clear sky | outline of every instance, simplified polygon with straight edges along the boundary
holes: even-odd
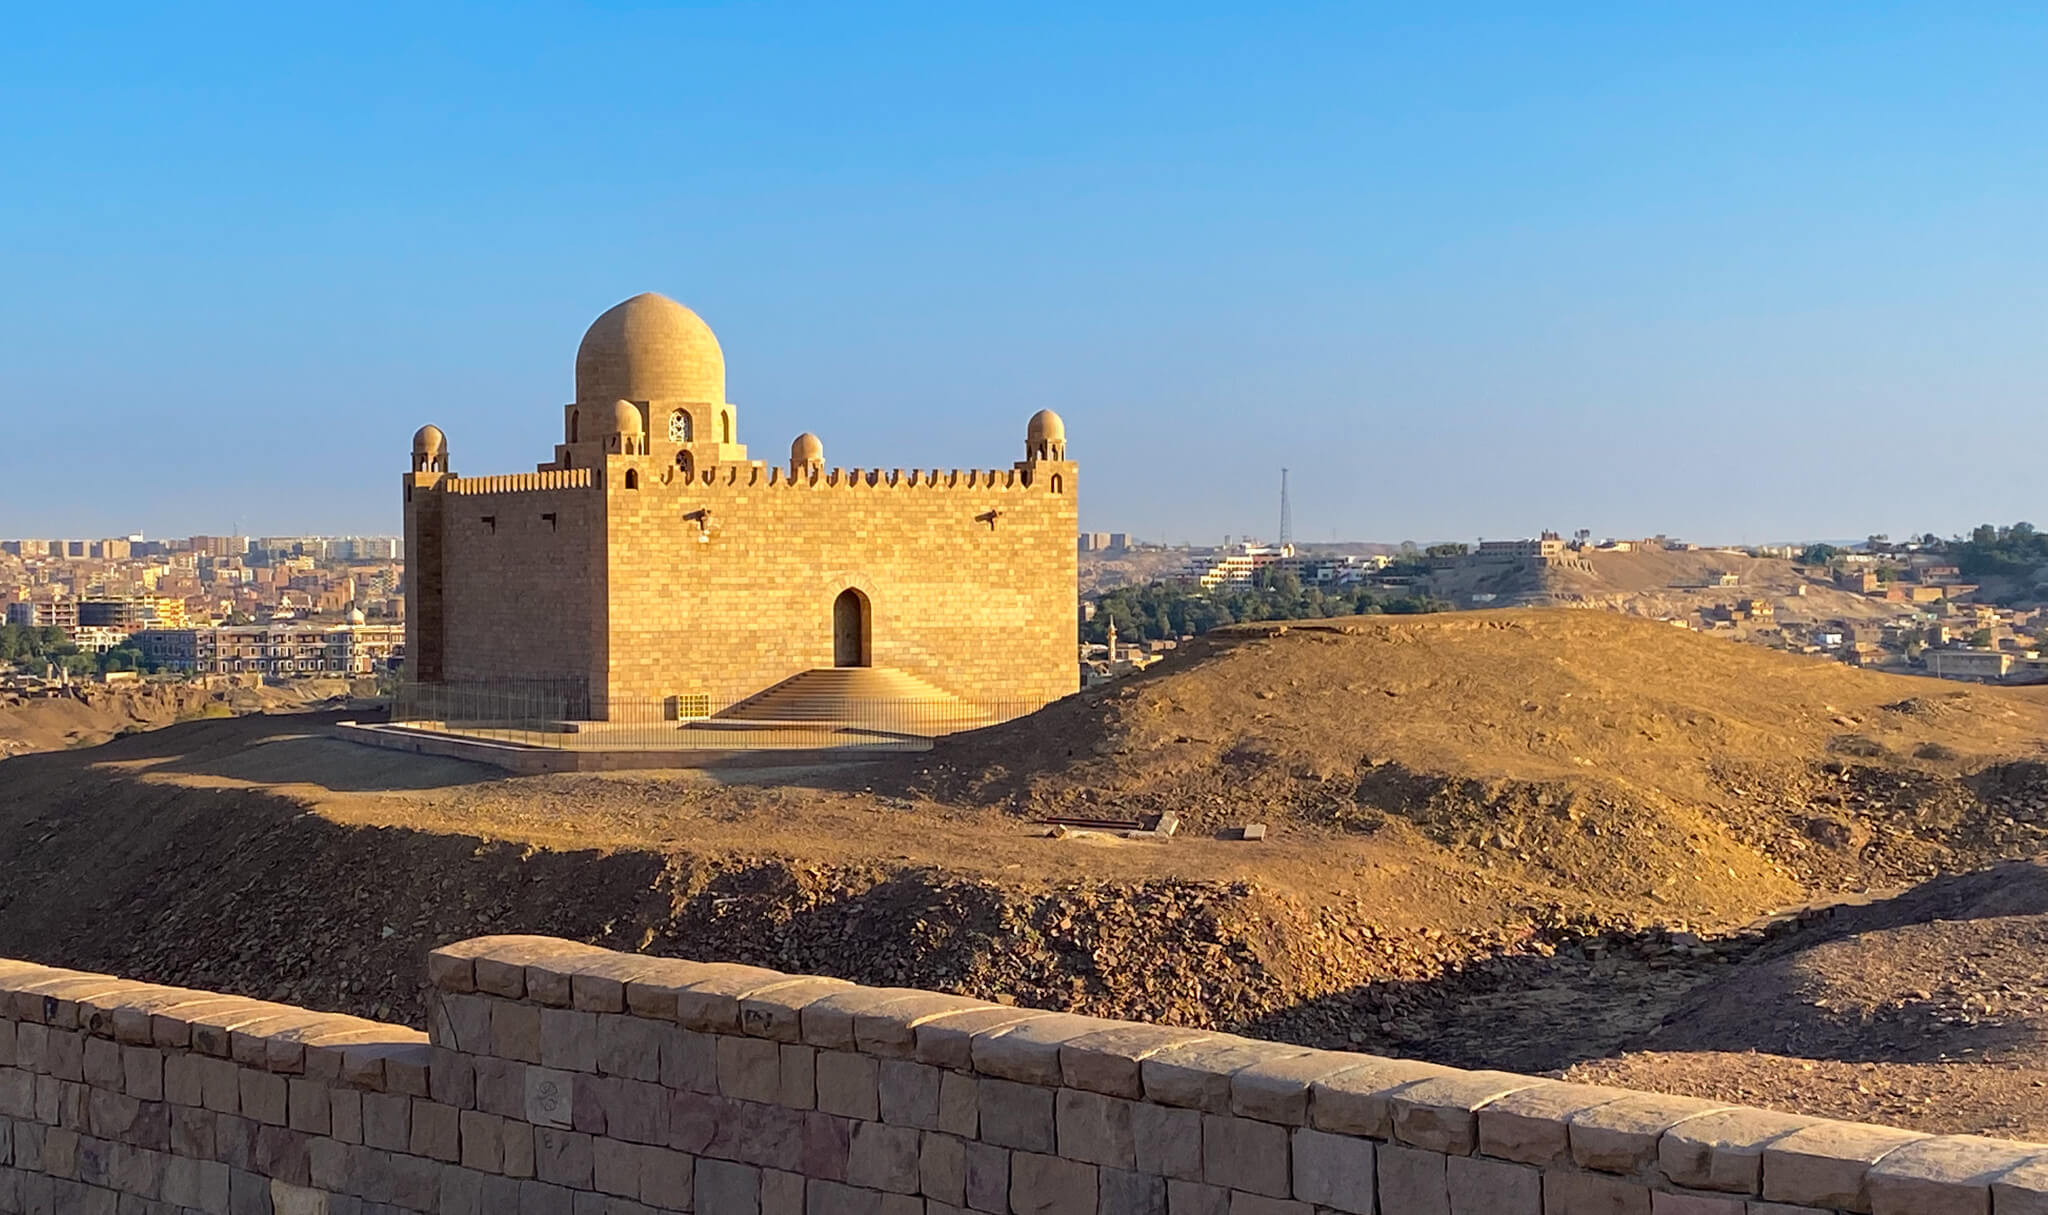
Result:
[[[655,289],[698,309],[722,338],[743,441],[771,462],[806,428],[845,466],[990,467],[1018,458],[1026,416],[1049,405],[1067,418],[1085,526],[1177,541],[1276,529],[1278,468],[1292,468],[1296,535],[1394,540],[1526,535],[1544,527],[1732,541],[1963,529],[1982,520],[2048,519],[2039,494],[2048,348],[2048,10],[2031,4],[869,5],[14,6],[0,38],[0,535],[393,532],[412,429],[441,424],[460,473],[518,472],[550,456],[582,327],[617,299]]]

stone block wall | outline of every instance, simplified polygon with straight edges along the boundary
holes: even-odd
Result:
[[[429,1034],[295,1008],[0,961],[0,1212],[262,1215],[651,1215],[1334,1215],[1788,1215],[1825,1210],[1894,1215],[2041,1215],[2048,1212],[2048,1146],[1906,1132],[1646,1094],[1002,1006],[967,998],[611,952],[547,938],[493,936],[434,951]]]

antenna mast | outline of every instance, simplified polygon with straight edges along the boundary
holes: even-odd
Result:
[[[1283,466],[1281,481],[1279,530],[1278,543],[1284,547],[1292,542],[1292,534],[1291,509],[1288,480],[1290,471]]]

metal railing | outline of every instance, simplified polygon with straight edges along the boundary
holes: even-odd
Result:
[[[658,700],[599,700],[577,686],[405,683],[394,689],[390,726],[542,748],[568,750],[802,750],[919,751],[929,749],[934,737],[984,727],[1035,711],[1045,703],[1037,700],[882,699],[828,695],[755,697],[728,703],[709,702],[701,697],[670,697]]]

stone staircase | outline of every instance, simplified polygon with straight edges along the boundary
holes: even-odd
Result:
[[[789,727],[813,728],[825,724],[899,734],[934,735],[988,724],[994,719],[983,710],[910,673],[886,667],[816,668],[794,676],[692,725],[699,729]]]

